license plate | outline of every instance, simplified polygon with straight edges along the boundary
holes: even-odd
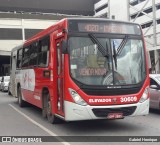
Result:
[[[109,119],[117,119],[124,118],[123,113],[109,113],[107,117]]]

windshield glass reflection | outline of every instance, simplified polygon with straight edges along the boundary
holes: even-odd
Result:
[[[93,42],[90,38],[86,37],[72,37],[69,39],[70,49],[70,68],[71,76],[78,81],[84,84],[89,85],[120,85],[137,84],[144,80],[146,74],[145,69],[145,64],[143,46],[142,40],[128,39],[124,45],[119,53],[117,53],[117,50],[121,44],[123,40],[124,39],[115,39],[101,38],[97,38],[97,39],[101,45],[105,48],[109,55],[104,56],[100,51],[97,44],[93,43]],[[108,47],[105,46],[107,45]]]

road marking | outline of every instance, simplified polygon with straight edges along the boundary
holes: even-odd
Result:
[[[12,105],[10,104],[8,105],[11,107],[16,111],[27,119],[34,124],[39,127],[46,132],[52,136],[53,136],[59,141],[63,144],[66,145],[71,145],[67,142],[66,142],[56,134],[51,131],[37,122],[35,121],[25,114]]]

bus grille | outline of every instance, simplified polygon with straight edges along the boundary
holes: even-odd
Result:
[[[118,89],[101,89],[93,88],[91,89],[81,88],[83,92],[84,91],[87,95],[98,96],[110,96],[110,95],[114,96],[119,95],[123,95],[134,94],[139,92],[141,88],[140,87],[138,88],[132,88],[122,89],[124,88]]]
[[[115,108],[102,108],[92,109],[92,110],[96,117],[107,117],[109,113],[123,113],[123,116],[128,116],[133,114],[137,107],[135,106],[131,106],[133,107],[129,107]]]

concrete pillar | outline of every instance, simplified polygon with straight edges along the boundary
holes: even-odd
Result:
[[[127,0],[110,0],[109,5],[110,9],[109,7],[109,11],[110,17],[111,19],[114,14],[116,20],[130,21],[129,20],[129,6],[128,8],[129,4],[129,1]]]
[[[24,20],[23,18],[21,22],[22,26],[22,39],[24,43],[25,40],[25,35],[24,24]]]

